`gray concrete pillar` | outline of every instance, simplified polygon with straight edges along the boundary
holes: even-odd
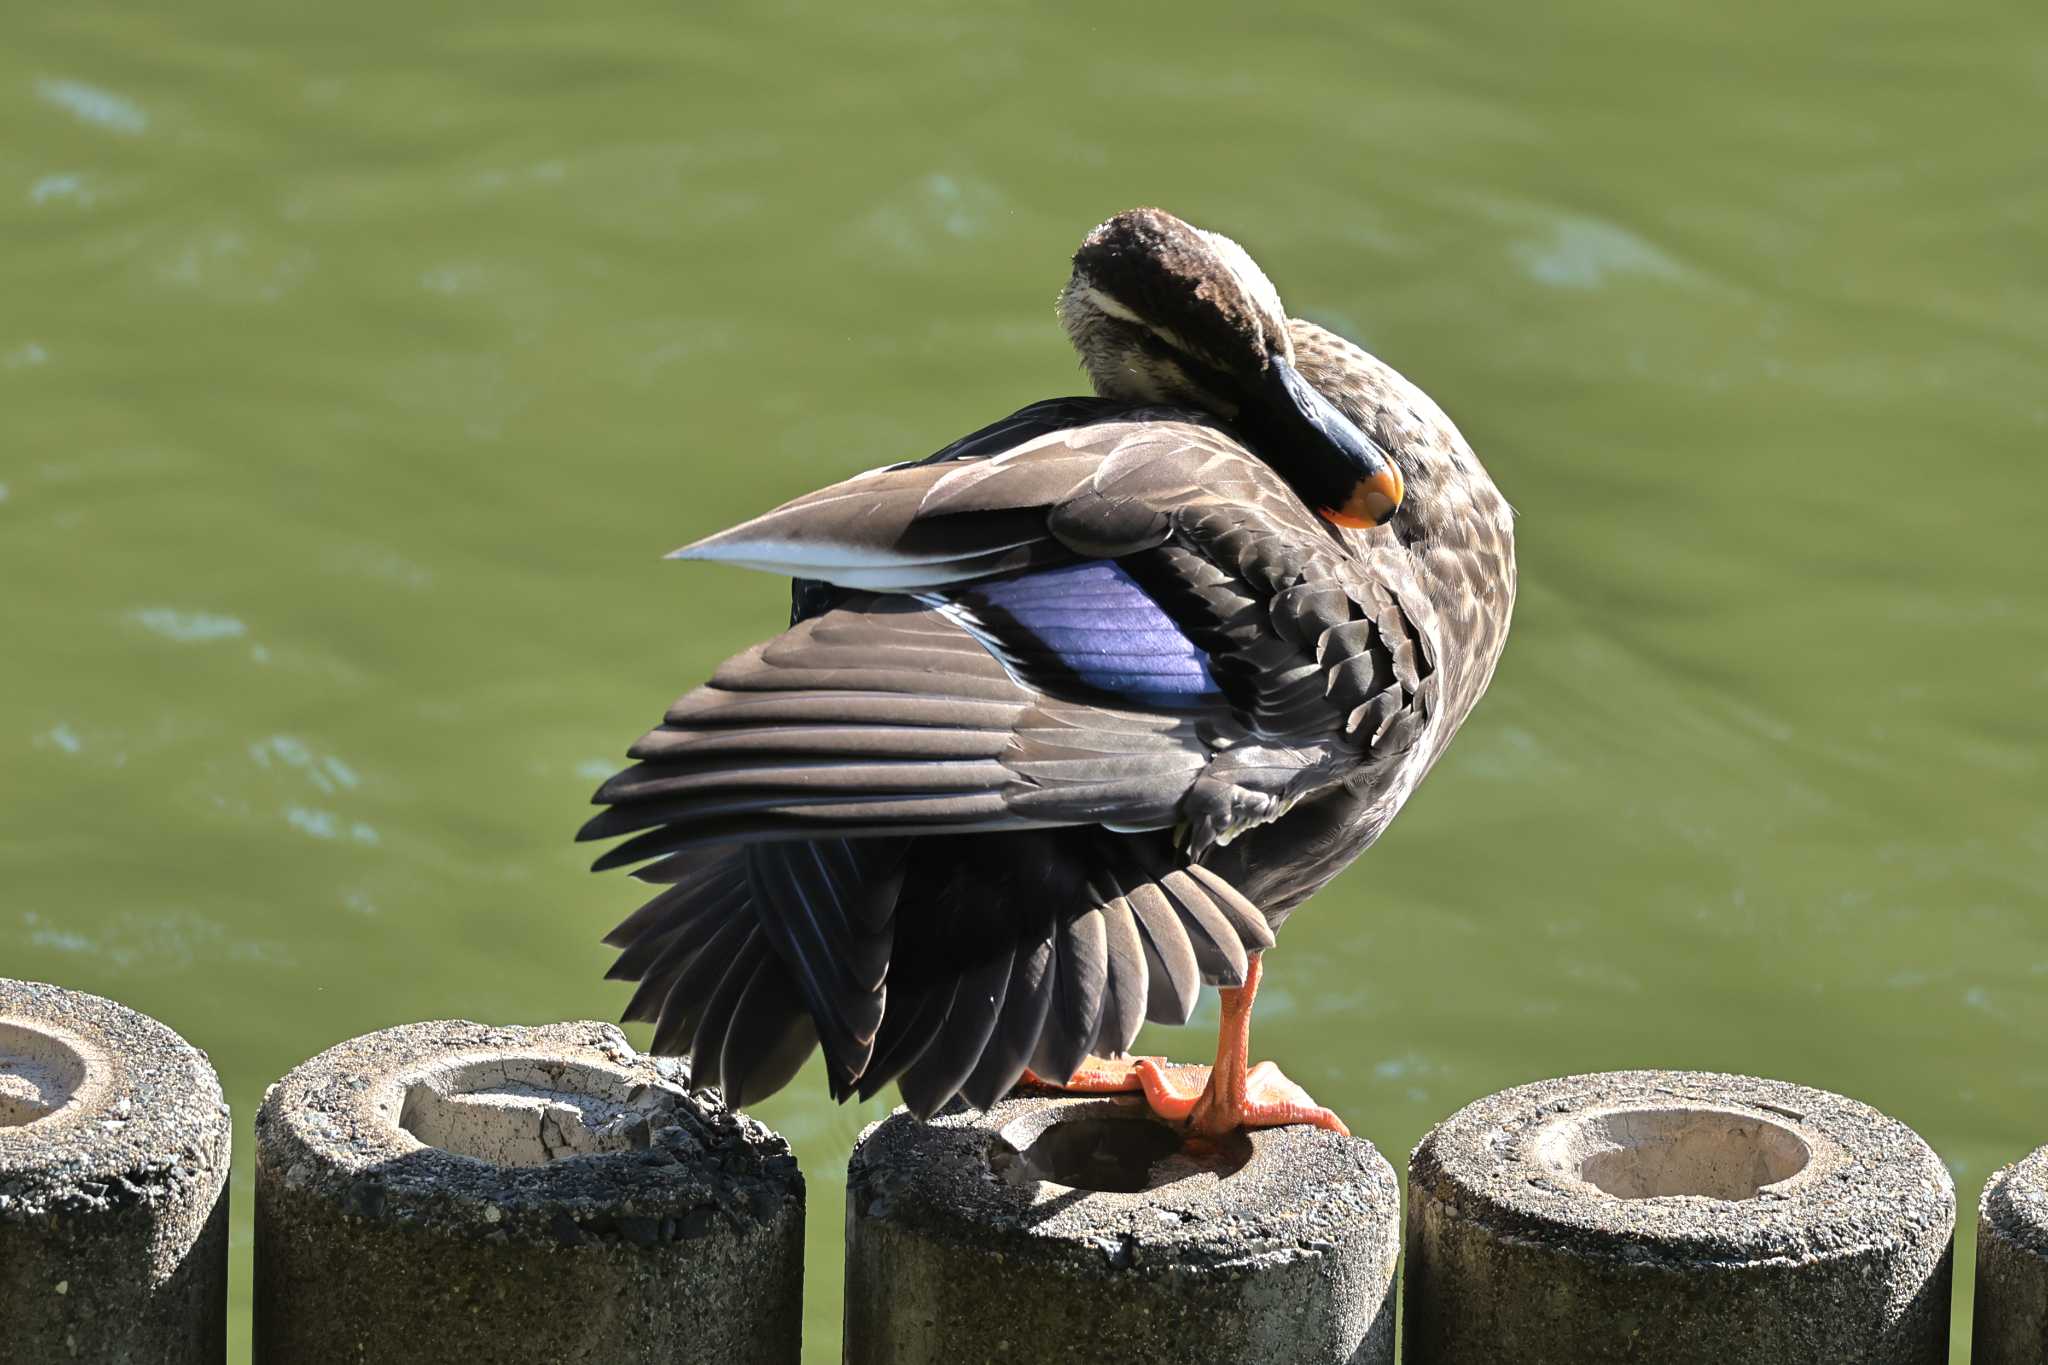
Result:
[[[1974,1365],[2035,1365],[2048,1360],[2048,1147],[2042,1147],[2019,1162],[1997,1171],[1985,1185],[1979,1204],[1971,1359]]]
[[[616,1027],[589,1022],[521,1029],[445,1021],[397,1027],[342,1043],[299,1067],[268,1091],[256,1120],[255,1358],[276,1365],[524,1360],[632,1365],[787,1365],[800,1357],[804,1184],[786,1143],[771,1130],[690,1089],[681,1063],[637,1055]]]
[[[1663,1365],[1939,1365],[1947,1359],[1954,1192],[1941,1161],[1909,1128],[1860,1103],[1806,1087],[1740,1076],[1643,1071],[1570,1077],[1522,1086],[1477,1101],[1431,1130],[1410,1159],[1403,1360],[1438,1365],[1659,1362]]]
[[[1261,1130],[1195,1152],[1133,1099],[1061,1097],[1011,1098],[985,1113],[962,1113],[921,1124],[902,1110],[864,1132],[849,1166],[844,1360],[850,1365],[964,1365],[1007,1360],[1130,1365],[1134,1362],[1392,1365],[1396,1266],[1400,1194],[1393,1171],[1370,1143],[1304,1127]]]
[[[155,1021],[112,1001],[52,986],[0,978],[0,1359],[28,1361],[84,1360],[159,1365],[216,1365],[224,1358],[227,1263],[227,1193],[231,1123],[217,1078],[205,1055]]]

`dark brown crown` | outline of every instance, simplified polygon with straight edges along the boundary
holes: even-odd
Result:
[[[1158,208],[1138,208],[1119,214],[1097,227],[1085,238],[1073,261],[1076,274],[1154,326],[1169,331],[1216,363],[1258,371],[1266,366],[1265,329],[1258,307],[1200,231]]]

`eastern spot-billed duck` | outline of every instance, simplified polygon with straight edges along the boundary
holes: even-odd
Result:
[[[1379,837],[1485,690],[1505,641],[1516,584],[1510,508],[1452,423],[1422,391],[1343,337],[1287,315],[1273,286],[1239,245],[1153,208],[1106,221],[1082,242],[1057,311],[1099,396],[1039,401],[921,461],[863,473],[676,552],[795,578],[791,627],[727,662],[630,749],[637,763],[603,785],[583,838],[634,835],[598,859],[665,888],[607,939],[622,952],[610,975],[640,983],[625,1017],[655,1023],[654,1050],[691,1053],[696,1078],[744,1104],[778,1090],[821,1045],[832,1095],[868,1097],[892,1081],[924,1117],[958,1096],[986,1108],[1029,1073],[1080,1089],[1142,1089],[1155,1111],[1202,1133],[1295,1122],[1344,1126],[1268,1063],[1247,1069],[1248,1017],[1266,949],[1289,914]],[[1143,1021],[1186,1023],[1204,982],[1223,987],[1223,1025],[1214,1069],[1128,1056]]]

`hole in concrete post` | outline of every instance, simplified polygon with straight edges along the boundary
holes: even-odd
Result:
[[[1188,1143],[1179,1131],[1145,1115],[1086,1114],[1064,1119],[1041,1112],[1006,1126],[991,1159],[992,1170],[1012,1181],[1042,1181],[1088,1191],[1134,1193],[1155,1189],[1202,1172],[1226,1178],[1244,1165],[1250,1154],[1249,1141],[1240,1133],[1212,1142]]]
[[[69,1104],[84,1085],[88,1067],[86,1055],[59,1033],[20,1021],[0,1020],[0,1128],[24,1126],[52,1115]]]
[[[537,1167],[567,1157],[642,1149],[650,1146],[650,1117],[659,1107],[635,1104],[637,1086],[627,1076],[590,1064],[551,1059],[510,1056],[451,1064],[407,1084],[398,1124],[423,1144],[505,1167]]]
[[[1688,1196],[1727,1201],[1747,1200],[1805,1170],[1812,1155],[1806,1142],[1788,1126],[1741,1111],[1701,1107],[1673,1107],[1585,1114],[1563,1120],[1541,1139],[1538,1155],[1545,1165],[1620,1199]]]
[[[1084,1119],[1050,1125],[1021,1153],[1017,1173],[1031,1179],[1045,1180],[1075,1188],[1099,1191],[1139,1192],[1150,1186],[1153,1165],[1177,1152],[1181,1144],[1178,1134],[1163,1125],[1142,1119]]]

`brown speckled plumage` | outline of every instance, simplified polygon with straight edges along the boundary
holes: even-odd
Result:
[[[584,837],[633,836],[601,858],[667,888],[615,931],[616,976],[641,983],[626,1016],[656,1022],[656,1049],[694,1052],[699,1075],[742,1103],[778,1088],[821,1042],[834,1095],[870,1094],[894,1079],[912,1108],[928,1115],[957,1094],[986,1106],[1025,1068],[1065,1076],[1087,1055],[1126,1051],[1144,1019],[1185,1023],[1204,981],[1236,986],[1285,916],[1380,836],[1490,681],[1505,639],[1515,588],[1511,512],[1456,429],[1421,391],[1353,344],[1281,312],[1271,286],[1235,245],[1147,209],[1112,220],[1083,243],[1061,313],[1101,397],[1036,403],[922,461],[853,477],[679,552],[795,576],[791,629],[728,662],[633,747],[636,764],[604,785]],[[1261,404],[1293,373],[1313,387],[1350,459],[1392,463],[1406,492],[1387,523],[1365,531],[1334,526],[1302,499],[1347,466],[1320,447],[1311,458]]]

